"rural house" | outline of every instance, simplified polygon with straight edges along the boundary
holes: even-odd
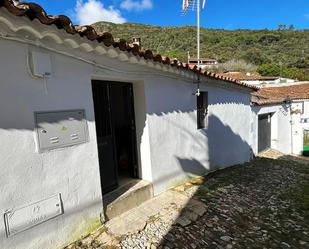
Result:
[[[275,86],[262,88],[253,94],[252,98],[253,108],[253,129],[252,137],[253,145],[253,151],[257,153],[269,148],[272,148],[286,154],[307,155],[309,154],[309,82],[300,82],[298,83],[288,84],[281,86]]]
[[[10,249],[23,248],[59,248],[70,243],[95,228],[105,219],[103,209],[104,200],[102,196],[135,179],[135,188],[141,185],[149,190],[147,198],[158,194],[192,176],[201,175],[213,170],[249,161],[251,157],[251,94],[256,88],[232,79],[200,71],[178,61],[153,54],[151,50],[143,50],[124,41],[115,42],[109,33],[98,34],[91,26],[74,26],[66,16],[48,16],[39,5],[9,0],[0,0],[0,142],[1,194],[0,209],[3,213],[3,220],[0,224],[0,248]]]

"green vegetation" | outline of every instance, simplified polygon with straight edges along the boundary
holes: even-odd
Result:
[[[289,67],[281,65],[275,64],[263,64],[258,68],[257,72],[265,76],[281,76],[281,77],[297,79],[303,81],[308,81],[309,79],[309,69],[306,69],[294,67]]]
[[[238,61],[244,61],[253,65],[258,66],[264,65],[258,70],[264,75],[269,75],[270,68],[276,68],[275,72],[277,77],[282,73],[282,77],[288,77],[297,78],[303,80],[308,80],[309,76],[309,30],[294,30],[294,26],[283,26],[278,30],[237,30],[233,31],[223,30],[212,30],[203,28],[201,31],[201,56],[217,59],[221,63],[225,63],[233,60]],[[159,53],[173,58],[177,58],[182,61],[186,61],[188,52],[194,57],[196,53],[196,28],[191,26],[177,27],[163,27],[129,23],[123,24],[115,24],[104,22],[100,22],[93,25],[98,31],[104,32],[111,32],[115,38],[119,38],[131,41],[133,37],[141,37],[143,47],[151,49],[156,53]]]

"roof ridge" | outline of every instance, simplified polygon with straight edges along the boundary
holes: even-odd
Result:
[[[181,69],[191,71],[199,75],[231,83],[254,90],[258,90],[258,87],[241,82],[235,79],[206,71],[203,71],[196,66],[190,69],[189,65],[178,60],[163,56],[159,54],[154,54],[151,50],[147,49],[146,50],[136,44],[132,45],[122,39],[119,41],[115,41],[111,33],[107,32],[99,33],[91,25],[78,26],[80,25],[74,25],[70,18],[64,15],[58,15],[56,16],[48,15],[44,9],[39,4],[33,3],[20,2],[15,0],[0,0],[0,8],[4,7],[12,14],[16,16],[27,16],[31,20],[38,19],[43,25],[50,25],[54,24],[58,29],[64,29],[68,33],[73,35],[78,34],[82,37],[85,37],[91,41],[97,41],[108,47],[113,46],[114,48],[118,48],[122,51],[126,51],[136,56],[142,57],[146,60],[153,60],[153,61]]]

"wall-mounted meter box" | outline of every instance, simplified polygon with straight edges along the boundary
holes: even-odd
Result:
[[[30,64],[32,72],[33,75],[37,77],[47,77],[51,76],[52,71],[51,62],[51,58],[50,54],[40,52],[32,51],[31,54],[30,60]]]
[[[85,118],[85,110],[68,110],[70,111],[39,112],[35,112],[35,122],[38,141],[39,151],[42,152],[58,148],[61,148],[75,145],[87,142],[88,140],[88,131],[87,122]]]

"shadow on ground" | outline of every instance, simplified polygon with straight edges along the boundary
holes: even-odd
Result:
[[[232,167],[209,174],[200,185],[192,184],[184,185],[183,189],[179,188],[175,189],[186,195],[190,195],[192,199],[203,202],[208,211],[200,217],[189,217],[185,207],[177,220],[157,246],[159,248],[309,248],[309,161],[303,158],[281,155],[276,159],[259,157],[247,164]],[[185,220],[188,222],[177,222]]]
[[[147,213],[147,208],[154,209],[153,214],[142,222],[139,230],[122,236],[117,236],[109,230],[108,226],[103,228],[81,242],[76,242],[71,248],[78,249],[111,248],[136,249],[134,248],[161,249],[184,248],[191,249],[210,248],[223,249],[242,248],[246,249],[251,248],[278,248],[285,249],[292,248],[309,249],[309,160],[303,158],[283,155],[270,150],[249,163],[220,170],[209,174],[205,177],[195,178],[153,199],[144,208],[138,207],[132,217],[137,216],[140,220],[143,215],[137,212],[143,211]],[[127,217],[133,213],[120,216],[120,223],[131,221]]]

